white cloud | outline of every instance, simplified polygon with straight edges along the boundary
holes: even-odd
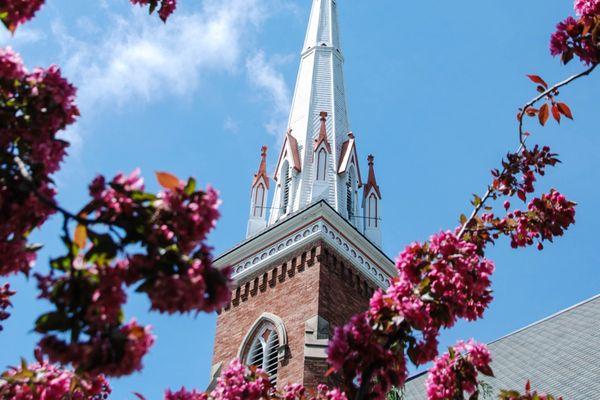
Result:
[[[287,115],[291,103],[289,90],[282,73],[277,70],[278,65],[289,60],[289,57],[279,58],[275,57],[267,61],[264,51],[261,50],[247,59],[246,66],[250,82],[269,98],[269,102],[273,104],[268,121],[265,127],[270,134],[282,136],[287,124]]]
[[[229,132],[236,134],[239,132],[239,125],[237,121],[230,116],[228,116],[225,120],[223,124],[223,129]]]
[[[42,40],[44,35],[38,30],[30,28],[26,26],[20,26],[14,34],[11,34],[4,26],[0,26],[0,45],[3,46],[9,45],[12,46],[17,46],[36,43]]]
[[[197,89],[205,71],[235,71],[245,59],[244,53],[251,35],[269,15],[269,2],[258,0],[233,0],[226,2],[215,0],[206,0],[201,12],[190,14],[174,14],[167,24],[160,23],[157,18],[148,17],[146,10],[134,8],[127,17],[111,15],[100,37],[93,41],[78,39],[59,22],[54,23],[52,29],[57,39],[63,46],[63,70],[79,87],[79,102],[84,112],[99,104],[122,105],[131,101],[154,101],[166,94],[189,95]]]

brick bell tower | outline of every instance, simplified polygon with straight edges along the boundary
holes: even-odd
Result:
[[[263,146],[259,168],[252,181],[247,239],[215,260],[217,266],[233,266],[234,289],[231,302],[218,315],[211,379],[212,385],[222,369],[236,356],[246,364],[258,366],[268,372],[273,383],[281,387],[288,383],[301,383],[310,388],[326,381],[324,375],[328,368],[325,352],[334,327],[342,325],[353,315],[367,309],[369,299],[375,289],[387,287],[395,273],[394,263],[381,251],[381,193],[375,177],[373,156],[368,156],[368,181],[362,182],[355,136],[349,130],[343,72],[344,58],[340,46],[336,2],[332,0],[313,0],[287,131],[273,176],[274,185],[268,175],[266,161],[267,149]],[[267,199],[271,187],[274,193],[269,208]]]

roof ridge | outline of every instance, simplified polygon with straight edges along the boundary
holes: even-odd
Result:
[[[499,338],[487,343],[487,346],[498,342],[512,336],[531,328],[540,324],[546,322],[559,316],[600,298],[600,293],[591,297],[580,302],[570,306],[557,312],[525,326],[507,334]],[[423,370],[425,371],[418,372],[413,375],[408,377],[405,382],[408,382],[414,380],[427,373],[429,370]]]
[[[490,345],[505,339],[516,334],[548,321],[584,305],[597,299],[600,298],[600,293],[591,297],[580,302],[570,306],[557,312],[525,326],[507,334],[503,336],[486,344]]]

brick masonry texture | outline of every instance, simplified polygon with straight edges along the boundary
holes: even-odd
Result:
[[[324,373],[329,369],[324,359],[304,357],[305,322],[318,314],[329,322],[331,333],[334,327],[344,324],[351,316],[367,309],[369,299],[374,289],[341,255],[321,241],[315,241],[289,256],[274,263],[256,275],[239,282],[232,294],[232,302],[220,312],[218,317],[213,360],[213,365],[221,362],[226,365],[237,356],[242,342],[256,320],[266,311],[283,319],[288,337],[289,350],[284,360],[279,366],[278,383],[280,387],[288,383],[302,383],[311,388],[315,388],[318,383],[327,383]]]

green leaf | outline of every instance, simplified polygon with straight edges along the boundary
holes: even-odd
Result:
[[[35,323],[35,331],[41,333],[46,333],[50,331],[59,331],[63,332],[69,330],[69,320],[67,316],[63,313],[59,312],[50,312],[40,316]]]
[[[184,189],[185,194],[189,196],[193,194],[195,192],[196,186],[196,180],[193,178],[189,178],[189,179]]]
[[[158,4],[158,0],[151,0],[149,10],[149,14],[152,14],[155,10]]]
[[[72,264],[71,257],[69,256],[64,256],[51,260],[50,264],[52,268],[61,271],[67,271],[71,268]]]
[[[150,193],[146,193],[141,191],[136,191],[131,194],[132,201],[133,200],[138,202],[149,201],[153,201],[157,199],[156,195]]]

